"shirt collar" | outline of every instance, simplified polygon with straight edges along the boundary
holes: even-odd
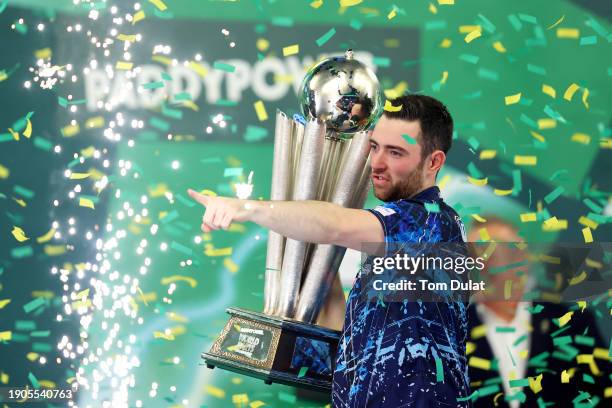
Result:
[[[440,201],[441,200],[439,187],[435,186],[432,186],[420,192],[414,196],[410,198],[410,200],[422,202]]]

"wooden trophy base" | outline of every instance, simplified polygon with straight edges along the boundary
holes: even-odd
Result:
[[[230,315],[228,322],[208,352],[203,352],[202,356],[208,368],[217,367],[264,380],[267,384],[279,383],[322,392],[331,392],[332,376],[335,366],[335,358],[341,333],[324,327],[238,308],[229,308],[225,311]]]

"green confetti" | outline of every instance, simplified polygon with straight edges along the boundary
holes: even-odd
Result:
[[[532,314],[537,314],[541,312],[544,308],[544,306],[539,304],[533,306],[531,306],[526,309]]]
[[[243,175],[243,168],[239,168],[233,167],[235,168],[225,168],[224,171],[224,176],[222,177],[232,177],[236,176],[238,177]]]
[[[245,141],[250,142],[260,141],[268,136],[268,130],[265,128],[257,126],[250,125],[246,127],[246,131],[243,137]]]
[[[559,186],[556,188],[544,197],[544,201],[548,204],[550,204],[554,201],[565,192],[565,188],[563,186]]]
[[[391,63],[390,58],[386,57],[374,57],[373,60],[373,64],[379,67],[389,67]]]
[[[284,16],[279,16],[277,17],[272,18],[271,23],[272,25],[286,27],[291,27],[295,24],[293,18]]]
[[[301,367],[299,372],[298,374],[298,378],[300,378],[304,377],[308,369],[308,367]]]
[[[497,327],[496,328],[496,332],[499,333],[511,333],[515,332],[515,328],[513,327],[505,327],[499,326]]]
[[[35,147],[39,148],[46,151],[51,151],[53,147],[52,143],[48,140],[44,138],[36,136],[33,141]]]
[[[332,28],[329,30],[315,41],[318,47],[319,46],[320,47],[326,43],[336,34],[336,28]]]
[[[527,69],[529,72],[544,76],[548,75],[547,74],[547,72],[545,68],[531,64],[527,64]]]
[[[508,19],[510,23],[516,31],[520,31],[522,28],[522,24],[516,15],[512,14],[508,16]]]
[[[216,107],[217,106],[227,106],[229,107],[238,105],[238,101],[233,101],[224,99],[220,99],[215,102]]]
[[[37,379],[33,373],[29,372],[28,374],[28,378],[30,382],[35,389],[39,389],[40,387],[40,385]]]
[[[443,382],[444,380],[444,372],[443,368],[442,361],[438,356],[434,356],[435,360],[436,370],[436,381],[439,382]]]
[[[20,331],[31,331],[36,330],[36,324],[34,321],[30,320],[17,320],[15,323],[15,330]],[[41,298],[36,298],[39,299],[43,299]],[[44,305],[44,300],[43,303]]]
[[[166,72],[162,72],[161,76],[163,80],[168,81],[172,81],[172,77],[167,73]]]
[[[517,379],[511,380],[510,379],[509,384],[511,388],[518,387],[529,387],[529,379],[527,378],[523,378],[525,379]]]
[[[402,134],[402,136],[407,143],[411,145],[416,145],[417,143],[416,139],[413,137],[407,134]]]
[[[354,19],[350,21],[350,27],[358,31],[363,27],[363,23],[360,20]]]
[[[433,202],[431,203],[425,202],[424,205],[427,211],[431,213],[439,213],[440,211],[439,205],[437,203]]]
[[[205,158],[200,160],[201,163],[206,164],[210,164],[221,163],[221,158],[219,157],[212,157],[210,158]]]
[[[284,402],[290,403],[291,404],[295,404],[297,400],[297,397],[293,394],[292,394],[285,392],[280,391],[278,394],[278,399]]]
[[[23,247],[18,247],[11,250],[11,256],[12,258],[19,259],[32,256],[33,254],[33,250],[31,246],[21,246]]]
[[[490,80],[494,81],[498,81],[499,79],[499,74],[495,71],[483,68],[480,68],[477,73],[477,75],[481,78]]]
[[[150,82],[142,85],[143,88],[146,89],[150,89],[148,90],[163,88],[165,85],[163,81],[157,81],[153,82]]]
[[[459,57],[460,60],[473,64],[477,64],[480,58],[480,57],[475,55],[469,54],[461,54]]]
[[[19,185],[15,185],[12,190],[17,194],[18,194],[27,199],[32,199],[35,195],[34,191],[28,189],[24,187]]]
[[[27,304],[23,305],[23,310],[24,310],[26,314],[28,314],[34,310],[46,304],[45,299],[41,297],[38,297],[27,303]]]
[[[175,94],[173,97],[173,98],[175,102],[182,101],[190,101],[193,99],[189,93],[187,92],[180,92],[182,93]]]
[[[597,36],[587,36],[585,37],[581,37],[580,40],[579,45],[581,46],[588,45],[592,45],[597,44],[597,40],[598,40]]]
[[[479,391],[477,390],[470,395],[466,397],[463,397],[457,398],[457,402],[462,402],[472,400],[478,397],[479,395]]]
[[[164,132],[168,132],[170,129],[170,123],[166,121],[156,117],[151,117],[149,120],[149,125],[158,129]]]
[[[536,17],[530,15],[519,13],[518,17],[523,21],[527,23],[536,24],[537,24],[537,20]]]
[[[164,116],[179,120],[183,118],[183,112],[177,109],[173,109],[169,108],[164,104],[162,104],[161,111]]]
[[[161,223],[163,224],[167,224],[180,217],[177,211],[175,210],[173,210],[168,213],[161,219]]]
[[[215,61],[212,68],[232,73],[235,72],[235,66],[219,61]]]
[[[425,30],[429,31],[436,30],[442,30],[447,28],[447,22],[444,20],[437,20],[433,21],[429,21],[425,23]]]
[[[186,206],[190,208],[196,205],[193,201],[188,199],[182,195],[180,194],[175,194],[175,196],[174,196],[177,200],[177,201]]]

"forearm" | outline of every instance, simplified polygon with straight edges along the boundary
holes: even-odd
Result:
[[[346,209],[336,204],[327,202],[310,200],[304,201],[260,201],[250,200],[247,204],[247,219],[284,236],[300,241],[326,244],[333,243],[339,232],[341,226],[340,221],[343,217],[343,213]]]

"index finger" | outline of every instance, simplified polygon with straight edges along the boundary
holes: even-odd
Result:
[[[207,206],[209,202],[209,197],[205,195],[199,193],[191,189],[188,189],[188,193],[190,197],[199,203],[205,206]]]

